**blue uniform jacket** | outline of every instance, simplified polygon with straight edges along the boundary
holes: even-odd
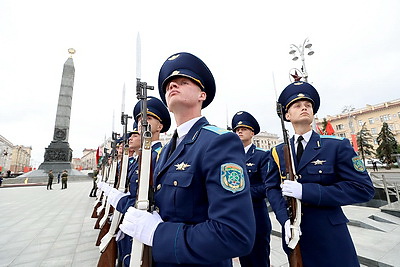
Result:
[[[164,222],[159,224],[154,234],[152,254],[156,267],[175,266],[232,266],[231,258],[248,254],[253,246],[255,234],[255,223],[251,200],[249,182],[245,169],[245,157],[242,143],[236,134],[213,126],[209,126],[207,120],[203,117],[196,122],[169,158],[167,158],[171,146],[167,145],[162,150],[154,172],[155,200],[160,215]],[[242,188],[236,192],[229,190],[230,184],[223,185],[224,178],[223,169],[228,166],[234,166],[242,170],[241,179],[244,183]],[[237,177],[238,172],[234,172],[233,176]]]
[[[253,206],[256,222],[256,234],[271,233],[271,223],[269,217],[267,206],[265,201],[266,195],[265,179],[269,168],[269,157],[270,151],[266,151],[262,149],[258,148],[253,144],[249,149],[246,155],[246,168],[250,183],[250,187]]]
[[[242,267],[250,266],[265,267],[270,266],[269,256],[270,254],[270,236],[272,228],[266,201],[266,195],[265,178],[270,166],[269,157],[270,152],[257,147],[252,143],[246,154],[246,168],[250,183],[251,194],[256,223],[256,237],[254,246],[250,254],[240,257],[240,263]]]
[[[298,182],[302,184],[302,208],[300,245],[304,266],[359,266],[355,249],[346,224],[348,220],[342,211],[341,206],[369,201],[374,195],[374,189],[370,178],[360,158],[354,151],[347,139],[330,136],[321,136],[313,132],[299,163],[294,156],[294,163],[299,177]],[[288,218],[286,202],[282,195],[280,186],[281,182],[281,177],[285,176],[285,165],[283,157],[283,144],[276,146],[277,155],[279,156],[280,170],[273,158],[274,153],[273,149],[271,155],[271,169],[267,175],[266,183],[268,199],[282,227]],[[292,151],[295,151],[293,137],[290,141]],[[285,251],[290,252],[283,239],[283,244]]]

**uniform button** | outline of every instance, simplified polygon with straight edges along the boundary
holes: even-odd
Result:
[[[174,186],[177,186],[178,184],[178,182],[176,180],[173,182]]]
[[[301,179],[302,177],[302,175],[298,175],[298,178]]]
[[[136,179],[136,183],[138,183],[138,179]]]
[[[161,188],[161,184],[158,184],[157,186],[157,190],[160,190]]]
[[[319,170],[319,173],[322,173],[322,170]]]
[[[159,213],[159,207],[155,206],[154,209],[156,211]]]

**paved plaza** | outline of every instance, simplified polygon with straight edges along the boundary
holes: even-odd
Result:
[[[2,215],[0,222],[0,266],[96,266],[99,256],[99,251],[95,244],[99,230],[92,229],[96,220],[90,217],[95,199],[88,197],[92,185],[90,181],[69,182],[67,190],[60,190],[62,184],[53,184],[53,190],[46,190],[46,186],[27,186],[4,188],[0,188],[0,208]],[[349,225],[359,256],[365,266],[400,266],[400,218],[382,212],[378,209],[353,206],[348,206],[343,209],[351,221]],[[287,260],[281,248],[281,242],[279,236],[280,228],[272,212],[270,213],[274,233],[271,237],[271,260],[272,266],[288,266]],[[240,266],[236,258],[233,262],[235,267]]]

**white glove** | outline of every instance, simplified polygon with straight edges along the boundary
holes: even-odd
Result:
[[[106,184],[107,183],[105,183],[101,181],[97,182],[97,188],[100,189]]]
[[[121,225],[120,224],[120,229],[126,234],[132,237],[146,245],[152,246],[153,242],[154,233],[158,225],[163,222],[163,221],[157,212],[155,211],[152,213],[146,212],[148,211],[139,210],[133,207],[130,207],[125,214],[124,218]]]
[[[284,183],[281,184],[282,191],[282,195],[296,198],[300,200],[302,199],[302,184],[301,184],[296,181],[285,180]]]
[[[288,244],[290,240],[291,236],[290,221],[290,219],[286,221],[284,225],[285,235],[285,240],[286,244]]]
[[[286,244],[289,244],[289,242],[292,236],[291,229],[292,227],[291,226],[290,219],[289,219],[285,222],[284,226],[285,234],[285,240]],[[300,227],[299,228],[299,234],[301,237],[302,233]]]
[[[115,209],[118,203],[121,198],[127,195],[130,195],[130,193],[125,193],[121,192],[115,188],[112,188],[109,193],[107,200],[110,204],[111,205],[112,205]]]
[[[108,196],[110,192],[113,187],[112,187],[107,184],[103,185],[101,189],[104,193],[107,197]]]

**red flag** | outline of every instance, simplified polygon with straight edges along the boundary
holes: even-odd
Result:
[[[351,134],[351,138],[353,147],[355,152],[359,151],[358,150],[357,138],[356,134]]]
[[[335,132],[332,125],[330,121],[328,121],[326,127],[325,131],[327,135],[334,135]]]
[[[96,152],[96,166],[98,166],[100,157],[100,148],[99,146]]]

